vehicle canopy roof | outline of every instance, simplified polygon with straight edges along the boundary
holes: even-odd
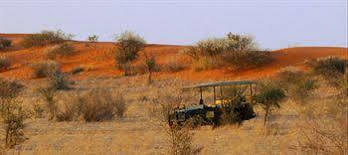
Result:
[[[186,87],[184,87],[184,89],[201,88],[214,87],[225,86],[242,85],[247,85],[256,84],[256,82],[251,80],[244,80],[240,81],[228,81],[212,82],[204,83],[190,86]]]

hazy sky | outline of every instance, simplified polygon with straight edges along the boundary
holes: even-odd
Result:
[[[98,34],[101,40],[112,40],[116,34],[126,30],[132,30],[142,35],[150,43],[173,44],[181,44],[186,45],[191,44],[201,39],[223,36],[229,32],[253,35],[261,47],[273,49],[288,47],[289,45],[318,46],[340,46],[347,47],[347,0],[342,0],[0,0],[0,33],[32,33],[47,29],[52,30],[59,29],[76,35],[74,39],[83,40],[90,34]]]

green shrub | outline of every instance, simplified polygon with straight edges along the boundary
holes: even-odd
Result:
[[[7,57],[0,56],[0,70],[6,70],[10,68],[11,64],[11,62],[9,58]]]
[[[33,71],[33,76],[37,78],[47,77],[50,76],[50,75],[60,71],[60,67],[58,63],[54,61],[50,60],[49,61],[45,61],[30,65]]]
[[[131,62],[137,58],[138,56],[138,52],[142,50],[145,46],[145,42],[146,43],[144,39],[138,35],[132,32],[128,31],[127,31],[123,33],[118,37],[116,38],[116,42],[118,46],[116,46],[115,53],[115,55],[116,67],[125,71],[125,72],[126,77],[128,74],[128,70]]]
[[[258,92],[254,97],[253,95],[253,99],[256,103],[262,107],[265,112],[264,123],[265,126],[270,114],[271,110],[275,108],[280,108],[280,104],[279,102],[286,97],[284,91],[272,81],[261,81],[258,85],[258,89],[257,87]]]
[[[73,44],[67,43],[62,43],[64,44],[56,45],[47,49],[46,50],[45,52],[48,58],[50,59],[54,59],[58,56],[62,56],[64,57],[73,55],[75,51],[73,46],[71,45]]]
[[[11,47],[12,43],[12,41],[5,38],[0,37],[0,50],[1,50]]]
[[[151,84],[152,82],[152,73],[155,72],[158,67],[157,66],[156,60],[154,56],[150,55],[152,56],[149,56],[145,54],[145,58],[143,63],[146,68],[146,72],[148,73],[148,83]]]
[[[49,31],[45,30],[40,33],[35,34],[26,36],[21,42],[20,44],[25,47],[27,48],[30,47],[39,46],[43,46],[51,44],[56,44],[65,42],[67,40],[71,40],[72,36],[72,35],[64,33],[64,32],[60,30],[56,31]]]

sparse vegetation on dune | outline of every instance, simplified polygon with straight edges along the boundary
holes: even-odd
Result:
[[[21,43],[22,46],[27,48],[37,46],[43,46],[51,44],[57,44],[62,43],[68,40],[71,40],[72,36],[71,34],[67,34],[60,30],[54,31],[50,31],[44,30],[44,31],[24,37]]]
[[[48,60],[46,61],[44,61],[32,64],[29,66],[32,68],[33,72],[33,77],[39,78],[46,77],[50,76],[50,75],[60,71],[60,66],[56,61]]]
[[[127,31],[122,33],[116,38],[116,42],[117,46],[115,48],[115,55],[116,67],[120,69],[124,70],[124,72],[125,76],[130,75],[131,62],[137,58],[140,50],[141,51],[145,47],[146,41],[140,36],[131,31]]]
[[[65,57],[73,55],[75,51],[74,46],[73,48],[72,44],[68,43],[64,43],[62,44],[53,46],[48,48],[45,52],[48,58],[53,60],[58,56]]]
[[[198,42],[192,47],[187,48],[184,52],[194,60],[194,67],[196,71],[212,69],[222,67],[226,67],[234,69],[240,69],[251,68],[259,66],[270,63],[273,60],[268,51],[262,51],[257,48],[252,38],[248,36],[240,35],[230,33],[226,36],[228,37],[203,40]]]
[[[36,51],[46,50],[54,56],[50,57],[62,56],[57,61],[47,60],[42,61],[41,54],[33,56],[28,48],[20,52],[0,53],[6,60],[0,60],[1,76],[16,75],[32,57],[39,63],[29,65],[35,78],[25,81],[26,90],[21,83],[0,78],[0,124],[5,130],[1,130],[0,143],[8,148],[7,152],[15,154],[19,152],[26,154],[82,154],[88,152],[92,154],[102,154],[107,151],[113,154],[343,154],[347,153],[347,103],[345,99],[348,91],[347,82],[347,61],[339,57],[331,57],[313,60],[308,62],[309,72],[302,70],[302,66],[296,68],[303,59],[294,61],[286,60],[294,57],[307,50],[283,53],[279,52],[271,56],[270,52],[259,50],[250,36],[230,34],[223,38],[203,40],[191,47],[186,48],[183,57],[173,59],[183,47],[150,45],[145,47],[145,40],[135,33],[127,32],[120,35],[115,44],[96,43],[95,36],[89,37],[89,45],[98,45],[98,50],[85,49],[84,43],[67,43],[68,36],[59,32],[44,32],[40,34],[30,35],[24,39],[28,47],[51,45],[44,48],[32,48]],[[238,73],[227,69],[239,69],[242,75],[245,70],[274,61],[278,61],[275,65],[255,73],[271,72],[267,76],[256,77],[254,73],[240,77],[260,79],[253,98],[252,106],[257,114],[256,118],[240,123],[240,118],[235,115],[233,106],[246,98],[238,95],[239,91],[230,89],[225,95],[236,97],[223,111],[221,126],[199,126],[193,122],[181,126],[168,126],[169,115],[174,109],[198,103],[195,92],[181,89],[186,86],[197,83],[196,76],[203,77],[198,80],[239,78]],[[74,57],[67,57],[74,53],[74,48],[83,51],[76,54],[92,53],[87,57],[81,54],[81,61]],[[213,102],[212,93],[203,92],[205,104]],[[156,81],[147,86],[140,74],[149,73],[148,81]],[[111,70],[114,61],[119,69],[123,70],[125,75],[136,75],[121,77],[119,70]],[[104,45],[108,48],[115,47],[111,53],[100,51]],[[197,73],[189,71],[191,69],[199,71],[213,69],[218,71]],[[93,72],[85,73],[88,68],[75,66],[85,66],[90,65],[94,67]],[[168,80],[179,70],[175,80]],[[190,77],[191,81],[184,81],[184,76]],[[15,61],[7,64],[8,57]],[[108,75],[99,77],[100,71]],[[278,70],[288,65],[296,66]],[[167,52],[173,58],[168,60]],[[164,73],[152,74],[157,71]],[[41,87],[38,91],[34,87]],[[100,57],[99,53],[106,54]],[[325,56],[330,54],[323,52]],[[86,75],[92,76],[86,79]],[[191,66],[186,65],[191,62]],[[70,80],[74,80],[74,85]]]

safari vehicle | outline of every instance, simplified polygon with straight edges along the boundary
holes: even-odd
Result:
[[[186,121],[191,120],[197,125],[218,125],[221,121],[223,113],[228,113],[235,116],[232,118],[236,119],[236,122],[241,123],[242,121],[251,119],[255,117],[256,115],[253,110],[251,103],[251,97],[253,96],[254,86],[257,83],[253,81],[223,81],[221,82],[205,83],[183,88],[184,90],[193,89],[198,89],[200,94],[200,98],[198,104],[187,107],[177,108],[172,111],[169,116],[168,122],[171,127],[174,124],[183,125]],[[213,93],[213,98],[212,103],[205,103],[203,96],[203,92],[211,89],[212,87]]]

